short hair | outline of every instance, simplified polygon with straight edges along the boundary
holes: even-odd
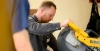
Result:
[[[52,5],[55,9],[56,10],[57,9],[55,4],[51,1],[43,1],[41,5],[39,6],[41,7],[50,8]]]

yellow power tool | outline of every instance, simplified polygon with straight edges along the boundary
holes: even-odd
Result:
[[[79,41],[92,49],[92,50],[95,49],[98,51],[100,48],[100,36],[98,34],[98,37],[90,37],[89,34],[88,34],[81,29],[79,28],[74,24],[70,22],[68,25],[69,25],[69,27],[75,31],[75,36]],[[96,34],[98,33],[93,33]]]

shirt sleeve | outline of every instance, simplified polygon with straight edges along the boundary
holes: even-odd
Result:
[[[60,27],[60,23],[40,23],[30,20],[29,21],[29,29],[28,27],[29,33],[31,33],[37,35],[46,35],[50,34],[55,31],[58,30],[62,29]]]
[[[14,4],[16,4],[14,6],[14,10],[12,20],[12,32],[15,33],[24,29],[28,27],[28,23],[29,9],[29,5],[28,0],[16,0]]]

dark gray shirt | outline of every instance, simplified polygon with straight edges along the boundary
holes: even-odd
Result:
[[[42,37],[42,36],[52,34],[52,32],[57,31],[55,30],[60,30],[61,28],[60,27],[60,23],[40,23],[37,18],[36,15],[31,15],[33,16],[29,17],[28,23],[29,25],[28,29],[29,31],[31,43],[34,50],[35,51],[43,51],[42,46],[43,46],[41,41],[43,40]]]

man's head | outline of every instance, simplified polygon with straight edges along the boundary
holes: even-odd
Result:
[[[56,5],[51,1],[44,1],[40,6],[40,7],[37,12],[40,18],[40,20],[39,21],[43,23],[47,23],[52,20],[56,12]]]

